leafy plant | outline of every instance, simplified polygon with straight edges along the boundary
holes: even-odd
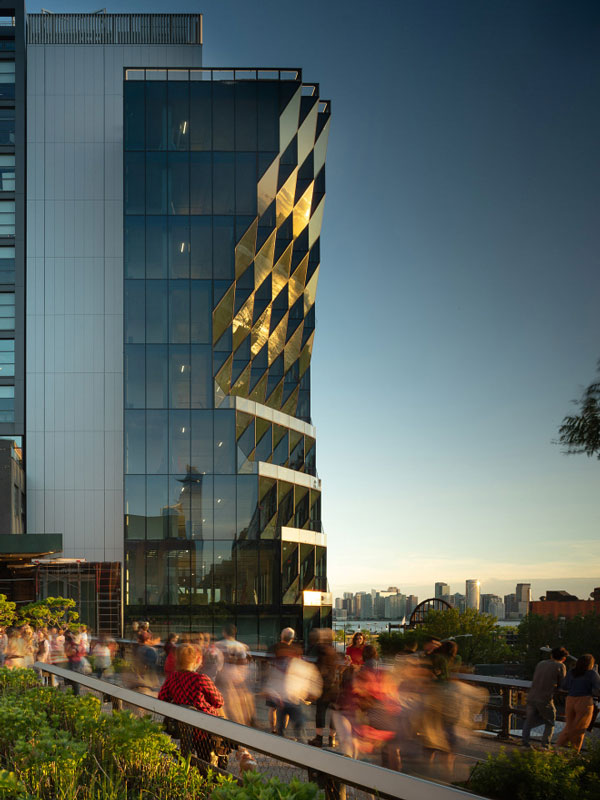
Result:
[[[18,614],[20,622],[29,624],[35,627],[45,627],[58,626],[75,623],[79,618],[79,614],[73,610],[77,604],[73,599],[61,597],[49,597],[44,600],[33,602],[22,607]]]
[[[0,594],[0,627],[8,627],[13,624],[16,614],[16,603],[7,600],[7,596],[3,594]]]
[[[302,782],[295,778],[288,783],[284,783],[275,777],[268,779],[258,773],[250,772],[244,774],[241,784],[231,782],[216,787],[211,794],[211,800],[319,800],[323,799],[323,794],[315,784]]]

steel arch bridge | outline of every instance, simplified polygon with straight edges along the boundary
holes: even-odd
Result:
[[[440,598],[430,598],[423,601],[417,605],[411,614],[408,627],[413,628],[423,624],[427,614],[430,610],[447,610],[453,607],[446,601]]]

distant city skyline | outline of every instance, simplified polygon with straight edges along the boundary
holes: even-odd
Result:
[[[587,599],[596,586],[600,586],[600,576],[594,579],[584,578],[545,579],[531,580],[521,576],[519,578],[480,580],[480,594],[495,594],[502,596],[515,591],[515,587],[519,583],[531,584],[532,599],[537,600],[548,591],[564,589],[576,595],[581,599]],[[465,581],[433,581],[429,583],[401,583],[397,581],[392,584],[388,584],[384,581],[371,586],[365,586],[361,584],[346,584],[336,587],[331,587],[334,598],[342,597],[344,593],[353,593],[377,591],[384,592],[392,585],[401,593],[406,595],[413,594],[418,596],[420,601],[435,597],[435,583],[442,582],[449,584],[451,594],[459,593],[465,594]]]

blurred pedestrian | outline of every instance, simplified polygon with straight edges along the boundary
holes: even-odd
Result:
[[[228,719],[243,725],[252,725],[254,720],[254,699],[248,685],[249,671],[249,651],[247,646],[236,639],[237,630],[234,625],[226,625],[222,632],[223,638],[216,643],[217,648],[223,656],[223,665],[216,678],[216,684],[225,699],[225,713]]]
[[[175,670],[175,658],[177,643],[179,636],[177,633],[170,633],[164,645],[164,650],[166,657],[165,659],[164,670],[166,677]]]
[[[83,660],[85,656],[85,649],[79,640],[78,635],[68,632],[65,636],[65,653],[68,664],[68,669],[81,674],[83,671]],[[75,681],[67,681],[73,690],[74,695],[80,695],[80,684]]]
[[[280,704],[277,710],[277,734],[283,737],[288,718],[294,729],[295,736],[298,741],[304,741],[304,707],[307,703],[320,697],[322,689],[322,680],[318,670],[313,664],[303,659],[300,648],[293,645],[288,662],[287,667],[283,673],[279,692]]]
[[[600,696],[600,677],[594,667],[596,663],[592,654],[584,654],[578,658],[574,668],[568,672],[563,682],[563,688],[567,690],[567,696],[565,714],[566,719],[565,726],[559,735],[556,743],[557,747],[571,745],[578,753],[581,749],[586,731],[592,721],[594,710],[594,697]]]
[[[545,659],[537,664],[533,675],[532,684],[527,696],[526,715],[522,731],[522,747],[530,747],[530,734],[532,729],[542,724],[544,728],[542,739],[542,747],[546,748],[550,746],[556,720],[556,708],[554,702],[554,694],[561,686],[566,676],[565,660],[570,655],[564,647],[558,647],[551,650],[551,659]]]
[[[317,630],[317,641],[314,648],[315,664],[321,678],[322,686],[320,695],[316,701],[316,737],[307,743],[321,748],[328,737],[331,729],[331,746],[335,747],[335,725],[331,719],[327,728],[327,714],[331,704],[336,701],[338,693],[338,682],[337,677],[338,657],[333,646],[333,631],[329,629]]]
[[[361,666],[363,663],[363,652],[365,644],[365,638],[361,631],[357,631],[353,636],[350,644],[346,649],[346,655],[349,659],[351,664],[354,666]]]

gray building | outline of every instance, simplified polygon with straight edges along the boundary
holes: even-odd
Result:
[[[11,45],[0,49],[0,235],[0,436],[10,437],[25,454],[27,535],[63,537],[58,556],[111,566],[110,586],[122,564],[125,617],[153,616],[157,630],[215,627],[236,620],[254,644],[272,638],[281,621],[301,628],[328,621],[331,603],[326,582],[326,546],[320,520],[320,485],[315,466],[315,431],[310,418],[310,360],[314,338],[314,303],[319,267],[319,237],[324,201],[324,165],[331,107],[319,97],[318,84],[304,84],[300,70],[213,70],[202,67],[202,18],[193,14],[29,14],[22,5],[0,3],[7,11],[0,33]],[[165,338],[150,327],[164,300]]]

